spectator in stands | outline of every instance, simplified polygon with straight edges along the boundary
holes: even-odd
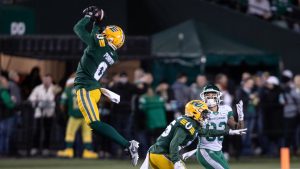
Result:
[[[134,82],[135,84],[140,83],[140,80],[144,77],[145,73],[143,69],[139,68],[135,70],[134,73]]]
[[[31,155],[37,155],[38,151],[38,147],[42,149],[42,155],[48,156],[49,152],[50,138],[53,119],[55,111],[55,94],[56,88],[53,84],[51,75],[48,74],[42,77],[42,84],[39,85],[35,87],[28,98],[31,102],[35,110],[34,117],[35,121],[34,130],[33,144],[33,148],[31,151]]]
[[[296,129],[297,133],[296,136],[296,140],[300,141],[300,126],[299,122],[300,116],[300,74],[297,74],[294,78],[294,83],[295,87],[294,90],[293,95],[297,103],[297,107],[298,109],[297,113],[298,113],[297,117],[297,121],[298,121]],[[296,145],[297,153],[299,156],[300,152],[300,142],[297,142]]]
[[[23,95],[26,99],[29,96],[34,87],[35,87],[40,84],[41,84],[40,71],[39,67],[34,67],[31,71],[29,75],[27,76],[26,77],[22,83],[23,89]]]
[[[207,79],[205,75],[198,75],[196,79],[196,82],[191,85],[190,87],[191,95],[191,99],[200,99],[200,92],[201,94],[204,87],[207,83]]]
[[[242,74],[241,85],[244,81],[245,80],[249,78],[251,78],[251,74],[248,72],[243,72]]]
[[[263,144],[263,116],[262,118],[263,114],[261,107],[260,97],[263,91],[264,87],[264,82],[262,76],[262,72],[257,72],[253,79],[254,79],[255,85],[253,90],[255,95],[258,96],[257,101],[258,103],[256,107],[257,117],[256,123],[257,139],[254,146],[255,146],[254,153],[255,155],[259,155],[262,153],[262,149],[261,148]]]
[[[164,99],[166,112],[167,116],[167,123],[169,123],[174,120],[175,111],[176,112],[178,111],[177,108],[176,102],[173,90],[171,89],[169,85],[166,81],[163,81],[157,86],[156,91],[157,94]]]
[[[293,74],[291,70],[285,70],[282,72],[281,81],[281,87],[284,89],[290,89],[294,87],[293,78]]]
[[[267,137],[265,145],[265,151],[271,155],[278,155],[279,149],[279,142],[282,137],[283,121],[283,108],[279,101],[279,98],[282,91],[281,90],[278,78],[274,76],[270,76],[266,81],[266,85],[263,92],[261,96],[261,105],[263,114],[264,134]]]
[[[283,73],[282,80],[282,89],[283,91],[280,96],[280,103],[284,106],[283,109],[283,122],[284,126],[283,130],[284,134],[284,144],[286,147],[290,147],[296,149],[295,138],[296,140],[295,133],[296,135],[297,121],[298,112],[299,110],[298,103],[300,96],[293,84],[291,84],[292,78],[292,73],[288,71],[284,71]],[[299,77],[295,77],[295,83],[299,83],[298,80]]]
[[[146,154],[147,154],[148,149],[147,144],[148,146],[148,139],[146,125],[145,120],[146,122],[146,116],[144,112],[140,109],[139,104],[139,98],[148,91],[148,89],[151,85],[153,81],[153,78],[151,74],[147,74],[140,68],[139,68],[134,71],[134,84],[139,88],[140,92],[134,95],[132,108],[133,108],[132,112],[134,113],[134,120],[133,127],[134,125],[135,136],[140,142],[139,154],[142,156]]]
[[[172,86],[172,90],[174,91],[176,102],[177,100],[177,106],[180,113],[183,113],[184,111],[184,107],[186,103],[190,100],[190,90],[186,83],[187,83],[188,78],[186,74],[184,73],[179,73],[175,82]]]
[[[112,107],[112,112],[111,116],[113,120],[112,123],[117,130],[123,135],[128,138],[132,137],[131,136],[133,118],[132,114],[133,98],[135,94],[138,94],[142,92],[142,89],[139,88],[135,85],[129,82],[128,76],[126,72],[121,72],[119,76],[119,82],[113,85],[111,88],[112,91],[117,93],[118,94],[122,97],[119,104],[113,104]],[[113,150],[116,154],[114,155],[120,156],[123,151],[124,150],[121,150],[119,146],[115,144],[113,144]],[[149,77],[145,77],[144,81],[149,80],[152,76],[150,75],[146,75]]]
[[[243,108],[245,116],[245,128],[247,128],[248,129],[246,135],[243,136],[243,152],[247,154],[252,154],[252,149],[253,145],[252,144],[252,136],[253,134],[256,121],[255,122],[256,116],[256,106],[258,102],[258,96],[253,92],[254,82],[253,78],[252,77],[248,77],[241,82],[241,87],[237,90],[236,95],[236,99],[237,101],[242,100],[243,102]]]
[[[268,20],[269,19],[272,17],[271,8],[270,4],[268,0],[248,0],[248,14],[250,14],[258,17],[264,19]]]
[[[14,100],[16,104],[20,104],[22,100],[21,94],[21,90],[19,85],[20,79],[20,77],[18,73],[14,71],[9,71],[8,75],[9,77],[9,87],[8,85],[9,91]]]
[[[109,89],[110,88],[119,82],[119,73],[113,73],[112,75],[112,79],[111,80],[108,84]]]
[[[10,146],[10,140],[15,119],[14,116],[14,111],[15,105],[16,105],[8,91],[9,84],[5,76],[0,76],[0,155],[7,155],[9,154]]]
[[[145,113],[146,117],[146,125],[147,131],[149,138],[150,141],[148,145],[152,145],[155,141],[156,138],[162,133],[165,128],[167,124],[165,108],[164,103],[164,99],[158,95],[154,93],[153,89],[149,87],[147,93],[141,96],[139,101],[140,103],[140,109]]]
[[[222,98],[223,104],[230,106],[232,105],[233,98],[231,94],[229,92],[227,88],[228,88],[228,78],[225,74],[219,73],[221,74],[217,74],[215,80],[216,85],[217,85],[222,93]]]

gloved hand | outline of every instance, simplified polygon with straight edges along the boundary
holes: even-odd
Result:
[[[174,165],[174,169],[186,169],[186,168],[183,162],[180,160],[181,161],[177,161]]]
[[[83,14],[88,17],[92,17],[98,9],[96,6],[90,6],[88,7],[83,10]]]
[[[238,117],[238,121],[243,121],[244,119],[243,105],[243,101],[241,99],[238,104],[236,104],[237,111]]]
[[[104,16],[104,11],[101,9],[99,9],[95,6],[91,6],[83,10],[83,14],[87,17],[91,17],[91,19],[97,22],[101,22],[99,21],[103,20]]]
[[[197,152],[197,149],[194,149],[194,150],[187,152],[182,155],[182,159],[185,160],[186,160],[192,156]]]
[[[228,134],[231,135],[242,135],[246,134],[247,128],[243,129],[239,129],[235,130],[230,129]]]

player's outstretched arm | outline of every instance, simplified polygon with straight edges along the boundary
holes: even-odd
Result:
[[[169,148],[171,161],[175,164],[176,162],[180,161],[179,147],[182,142],[183,144],[183,142],[187,136],[188,135],[186,131],[183,130],[185,129],[179,128],[178,128],[171,142],[170,141],[170,146]]]
[[[234,130],[226,128],[227,129],[222,130],[208,129],[200,129],[198,132],[199,136],[204,137],[214,137],[226,135],[242,135],[246,133],[247,129],[240,129]]]
[[[198,132],[199,136],[204,137],[215,137],[219,136],[228,135],[229,129],[219,130],[212,129],[208,129],[201,128]]]
[[[76,25],[75,25],[73,29],[76,34],[85,44],[90,45],[91,45],[93,39],[92,38],[90,35],[90,34],[86,29],[87,24],[90,22],[90,17],[86,17],[85,15],[85,17],[78,21]]]
[[[89,34],[91,33],[87,31],[86,27],[91,21],[98,20],[100,21],[100,18],[102,21],[104,13],[102,9],[100,11],[97,7],[93,6],[92,6],[85,9],[84,8],[83,14],[85,15],[84,18],[83,18],[77,22],[73,29],[76,34],[82,41],[88,45],[91,45],[93,41],[93,37]]]

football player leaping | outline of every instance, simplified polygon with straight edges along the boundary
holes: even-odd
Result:
[[[101,95],[99,79],[101,78],[108,68],[116,62],[118,58],[116,51],[118,49],[124,44],[125,36],[121,28],[117,26],[113,25],[106,26],[102,32],[98,24],[103,18],[104,14],[103,10],[93,6],[85,9],[83,12],[85,16],[74,26],[74,31],[77,35],[87,46],[79,63],[77,68],[75,82],[74,84],[76,91],[78,105],[80,110],[83,115],[86,122],[96,133],[109,138],[110,139],[123,147],[129,150],[132,160],[133,165],[136,165],[138,160],[138,142],[133,140],[132,141],[128,141],[123,137],[110,125],[104,122],[100,121],[100,117],[97,103],[100,99]],[[94,22],[91,32],[87,31],[86,27],[88,24]]]
[[[226,105],[220,105],[220,99],[221,93],[218,87],[214,85],[210,84],[205,87],[203,92],[200,95],[201,99],[203,99],[211,112],[208,119],[208,123],[206,127],[207,129],[211,128],[221,130],[225,129],[228,125],[234,131],[239,131],[236,133],[231,134],[239,134],[237,135],[245,134],[244,124],[243,103],[241,100],[236,106],[237,108],[238,118],[238,122],[235,122],[233,115],[232,108]],[[222,153],[222,148],[223,136],[211,137],[199,136],[198,148],[190,152],[184,154],[183,157],[185,159],[189,158],[192,155],[197,152],[196,156],[199,163],[200,163],[207,169],[229,169],[229,166]]]
[[[203,101],[199,100],[193,100],[186,104],[185,109],[185,115],[179,117],[170,124],[161,135],[157,140],[155,144],[150,147],[149,151],[145,160],[141,168],[142,169],[154,168],[155,169],[185,169],[185,165],[180,159],[179,150],[187,146],[195,140],[199,134],[200,135],[205,137],[214,136],[220,136],[228,134],[239,134],[241,131],[233,130],[215,130],[205,129],[201,127],[201,126],[208,114],[208,107]]]

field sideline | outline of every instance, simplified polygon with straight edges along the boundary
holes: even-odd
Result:
[[[65,159],[17,159],[12,158],[8,159],[0,159],[0,169],[132,169],[140,167],[135,167],[131,166],[129,160],[94,160],[72,159],[71,160]],[[280,169],[279,159],[260,159],[256,158],[254,159],[243,159],[239,161],[231,161],[230,164],[231,169]],[[187,169],[198,169],[203,167],[199,165],[194,161],[187,161]],[[296,159],[293,159],[291,165],[291,169],[300,169],[300,158]]]

